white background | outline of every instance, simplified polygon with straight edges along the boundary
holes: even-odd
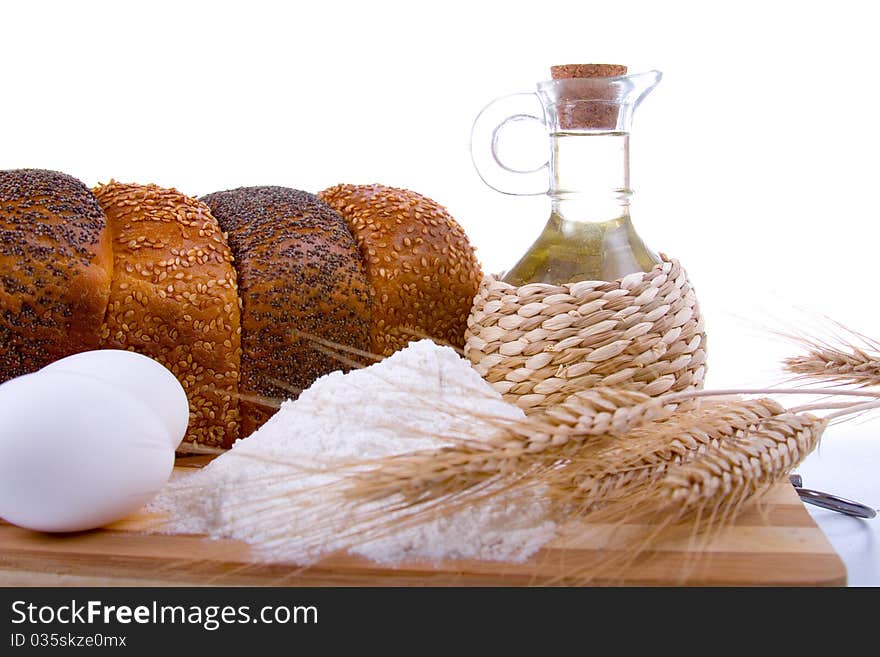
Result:
[[[342,2],[272,3],[249,2],[6,2],[0,11],[0,169],[31,167],[63,170],[91,185],[111,179],[173,186],[192,196],[245,185],[278,184],[315,192],[336,183],[381,183],[413,189],[444,204],[468,232],[487,271],[502,271],[526,248],[547,218],[548,199],[505,197],[484,186],[471,166],[468,141],[473,117],[495,96],[532,90],[555,63],[622,62],[633,72],[657,68],[665,77],[636,114],[632,139],[633,221],[651,247],[679,258],[691,274],[709,323],[709,386],[774,383],[776,359],[793,348],[771,339],[764,326],[797,326],[822,313],[880,339],[877,307],[880,206],[877,183],[880,121],[878,22],[873,2],[568,2]],[[880,455],[876,423],[844,425],[828,432],[822,449],[805,464],[807,483],[880,505],[880,488],[872,484]],[[876,546],[861,550],[876,561],[851,562],[851,581],[880,583]],[[867,536],[861,524],[852,547]],[[844,538],[832,537],[842,551]]]

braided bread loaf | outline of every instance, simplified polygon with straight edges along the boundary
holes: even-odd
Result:
[[[34,371],[66,355],[98,348],[127,349],[148,355],[167,367],[182,382],[190,403],[190,421],[186,441],[223,448],[253,432],[272,415],[279,399],[292,397],[322,375],[343,368],[354,352],[387,356],[416,338],[427,336],[462,348],[468,315],[483,273],[461,226],[437,203],[410,191],[382,186],[339,185],[317,195],[281,187],[252,187],[214,193],[197,200],[173,189],[113,182],[89,190],[82,182],[62,173],[38,170],[0,171],[0,382]],[[344,360],[327,353],[327,344],[337,345],[348,355]]]

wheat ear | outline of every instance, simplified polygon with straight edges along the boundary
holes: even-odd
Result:
[[[563,467],[556,468],[544,482],[558,502],[558,510],[562,516],[583,515],[599,505],[608,503],[625,495],[636,486],[653,485],[665,476],[670,468],[692,462],[708,451],[722,444],[732,436],[785,412],[783,407],[771,399],[744,400],[734,399],[714,399],[704,401],[698,406],[682,409],[672,416],[640,427],[621,440],[575,456]]]
[[[587,445],[604,446],[637,427],[668,415],[674,406],[642,393],[610,388],[596,388],[577,393],[555,407],[518,421],[481,415],[474,415],[475,422],[495,427],[495,432],[479,441],[457,441],[451,437],[445,437],[452,445],[439,449],[392,456],[382,460],[367,472],[354,475],[350,498],[370,500],[401,494],[413,503],[441,498],[494,478],[530,475],[543,468],[556,468],[557,464],[583,453]]]
[[[752,496],[768,486],[783,480],[816,447],[827,425],[827,420],[808,414],[786,413],[763,421],[755,428],[737,436],[729,442],[720,443],[693,462],[671,468],[660,483],[659,492],[685,515],[708,505],[730,504]]]
[[[668,542],[690,537],[691,565],[695,565],[709,542],[728,527],[745,505],[758,501],[774,484],[784,481],[788,475],[817,445],[828,421],[811,415],[782,412],[759,420],[744,430],[725,432],[706,449],[691,454],[692,458],[663,468],[661,474],[647,481],[633,484],[581,516],[582,522],[595,527],[628,527],[626,546],[622,550],[608,552],[607,556],[586,570],[566,569],[565,578],[587,584],[597,578],[613,579],[615,572],[624,573],[627,566],[638,558],[651,559],[651,552]],[[682,563],[681,577],[686,578],[688,564]]]
[[[829,339],[823,339],[798,335],[787,335],[786,337],[803,348],[805,353],[784,359],[783,366],[786,371],[800,378],[826,381],[859,386],[869,386],[880,385],[880,343],[831,319],[825,318],[830,325]]]

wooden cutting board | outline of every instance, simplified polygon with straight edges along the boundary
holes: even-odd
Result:
[[[411,562],[392,568],[347,555],[334,555],[307,569],[284,563],[260,563],[250,557],[250,547],[240,542],[183,535],[144,534],[149,518],[140,513],[102,530],[66,535],[47,535],[0,523],[0,586],[198,586],[209,585],[282,586],[419,586],[624,585],[791,586],[846,585],[846,568],[789,483],[777,485],[760,505],[745,510],[732,526],[696,552],[685,527],[680,540],[665,542],[661,548],[620,563],[613,561],[637,527],[625,526],[610,532],[608,527],[581,525],[568,527],[560,536],[525,563],[502,563],[466,560],[439,563]],[[202,466],[205,457],[179,459],[178,469]]]

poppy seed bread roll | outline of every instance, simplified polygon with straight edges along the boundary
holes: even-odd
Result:
[[[109,297],[112,257],[105,216],[93,194],[81,181],[60,172],[31,169],[0,171],[0,382],[35,371],[56,360],[72,354],[97,348],[102,324]]]
[[[202,198],[225,232],[234,257],[242,306],[242,375],[240,383],[243,438],[251,434],[274,413],[274,409],[256,400],[260,398],[287,398],[311,385],[316,378],[343,367],[341,362],[319,350],[309,336],[362,350],[369,349],[369,335],[371,296],[357,247],[342,218],[313,194],[284,187],[263,186],[242,188],[214,193]]]
[[[109,304],[101,338],[101,348],[131,350],[153,358],[170,370],[182,384],[191,408],[186,440],[209,446],[230,447],[239,436],[238,382],[241,354],[239,300],[231,253],[221,231],[206,205],[175,190],[152,185],[122,184],[112,181],[93,190],[107,216],[115,262]]]
[[[462,348],[467,320],[482,277],[481,267],[463,229],[440,204],[413,191],[379,185],[355,185],[341,184],[322,191],[318,196],[343,216],[358,245],[375,299],[371,324],[371,351],[386,357],[415,339],[426,336]]]

